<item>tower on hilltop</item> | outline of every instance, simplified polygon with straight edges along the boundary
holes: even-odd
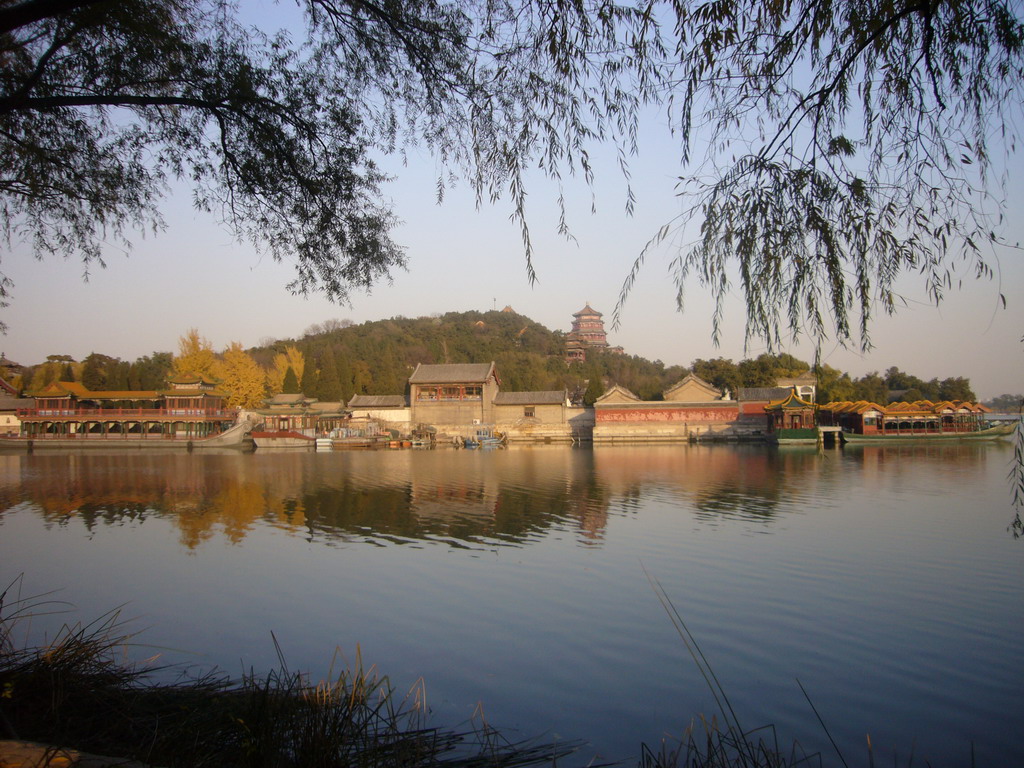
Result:
[[[584,308],[573,314],[572,330],[566,335],[566,358],[570,361],[584,361],[586,357],[586,350],[590,348],[606,349],[609,347],[602,314],[591,307],[588,302]]]

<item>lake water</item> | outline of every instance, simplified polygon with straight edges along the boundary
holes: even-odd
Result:
[[[233,675],[276,666],[275,637],[290,667],[326,675],[333,655],[374,665],[403,692],[422,678],[435,725],[457,726],[479,713],[512,736],[586,740],[578,765],[594,757],[636,763],[641,745],[679,736],[695,716],[715,714],[715,703],[645,574],[660,583],[704,651],[746,729],[773,723],[782,744],[823,751],[826,764],[839,763],[796,680],[800,680],[851,764],[867,764],[867,734],[879,763],[968,765],[1012,765],[1024,765],[1023,544],[1007,530],[1014,516],[1007,476],[1014,455],[1010,444],[952,446],[873,446],[824,452],[751,446],[545,447],[487,451],[413,451],[223,454],[77,453],[0,456],[0,589],[23,572],[25,594],[56,590],[86,621],[119,605],[140,631],[138,658],[160,650],[164,661],[222,668]],[[40,616],[31,630],[52,634],[55,619]]]

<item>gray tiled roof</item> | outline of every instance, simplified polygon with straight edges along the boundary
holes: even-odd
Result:
[[[13,411],[19,409],[35,408],[36,404],[34,399],[28,398],[21,398],[9,396],[0,396],[0,411]]]
[[[766,401],[779,400],[788,396],[793,390],[789,387],[762,387],[758,388],[740,388],[738,392],[738,399],[745,401]]]
[[[481,364],[437,364],[429,365],[419,364],[409,379],[410,384],[434,384],[471,382],[472,383],[483,383],[493,374],[494,362]]]
[[[544,404],[562,404],[566,398],[565,390],[556,391],[499,392],[495,397],[493,401],[495,405],[521,405]]]
[[[310,403],[308,407],[310,411],[315,411],[331,413],[341,413],[344,409],[344,404],[339,401],[315,401]]]
[[[268,405],[295,405],[302,404],[307,398],[302,394],[288,394],[280,393],[274,395],[266,401]]]
[[[357,394],[352,397],[348,404],[348,408],[401,408],[406,406],[406,398],[402,395],[367,395]]]

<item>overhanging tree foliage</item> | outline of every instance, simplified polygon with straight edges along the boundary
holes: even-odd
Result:
[[[717,297],[716,335],[732,266],[737,270],[748,313],[747,333],[777,344],[783,329],[869,344],[868,323],[875,307],[896,308],[895,279],[908,269],[922,273],[936,302],[958,279],[961,258],[979,277],[988,274],[1003,212],[999,175],[1016,140],[1014,120],[1020,116],[1024,30],[1020,3],[995,0],[783,0],[716,0],[673,4],[674,37],[668,86],[670,110],[676,117],[684,156],[704,163],[682,182],[693,204],[677,224],[699,223],[693,243],[682,248],[673,263],[682,307],[684,282],[693,275]],[[669,225],[656,240],[674,231]]]
[[[0,224],[9,242],[29,239],[36,253],[76,254],[89,266],[102,261],[104,239],[160,223],[158,203],[168,184],[179,178],[193,184],[196,205],[217,212],[238,235],[297,265],[295,291],[321,290],[337,301],[386,277],[406,259],[390,233],[395,220],[379,194],[384,180],[372,157],[417,143],[427,146],[440,160],[439,198],[452,178],[466,178],[481,202],[507,196],[523,229],[528,274],[533,280],[532,251],[524,216],[527,172],[591,175],[590,153],[596,143],[611,142],[626,160],[635,147],[640,116],[652,103],[666,108],[680,139],[687,213],[664,227],[655,242],[695,221],[700,227],[673,262],[680,291],[692,276],[719,298],[719,318],[735,271],[748,308],[748,333],[777,343],[784,328],[868,344],[868,322],[876,305],[895,308],[894,280],[905,270],[921,271],[935,300],[955,281],[961,257],[979,274],[986,274],[1002,208],[998,180],[1020,108],[1023,35],[1020,3],[1009,0],[708,0],[704,1],[512,0],[296,0],[305,13],[301,42],[245,27],[241,8],[225,0],[0,0],[0,152]],[[623,286],[627,296],[643,255]]]

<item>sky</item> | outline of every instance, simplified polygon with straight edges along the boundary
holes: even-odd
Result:
[[[557,188],[538,174],[530,181],[528,215],[534,238],[537,284],[528,281],[519,226],[510,221],[507,201],[477,210],[467,187],[453,189],[440,206],[434,201],[438,167],[427,154],[411,155],[405,167],[393,159],[382,160],[395,177],[384,189],[402,223],[393,235],[406,248],[410,267],[367,293],[353,292],[350,306],[333,305],[319,295],[293,296],[285,287],[295,276],[294,265],[278,262],[233,238],[213,217],[192,210],[187,188],[178,189],[162,206],[166,230],[134,237],[131,252],[111,244],[106,253],[106,269],[93,268],[85,281],[79,261],[49,258],[37,262],[25,247],[0,250],[0,270],[14,282],[10,306],[0,311],[8,333],[0,338],[0,352],[24,366],[41,362],[50,354],[67,354],[79,360],[94,351],[128,360],[157,351],[176,351],[178,339],[194,326],[219,351],[235,340],[249,348],[269,339],[299,338],[310,325],[333,318],[364,322],[397,316],[416,317],[454,311],[501,309],[507,305],[549,328],[569,331],[573,314],[588,303],[606,316],[610,342],[633,354],[683,366],[698,358],[727,357],[736,361],[767,351],[763,343],[744,344],[745,309],[737,289],[728,301],[720,346],[712,344],[712,301],[696,282],[685,287],[685,311],[676,310],[676,288],[669,270],[673,249],[667,244],[651,251],[614,329],[610,319],[633,260],[659,228],[678,214],[684,202],[677,196],[678,154],[665,129],[652,119],[641,134],[639,155],[631,161],[631,183],[637,200],[633,216],[625,214],[626,187],[613,156],[597,156],[597,181],[592,189],[576,178],[563,183],[574,242],[557,235]],[[894,366],[923,379],[967,376],[980,399],[1024,390],[1024,253],[1014,249],[992,255],[996,278],[979,280],[966,268],[962,287],[951,291],[938,308],[927,300],[922,277],[908,274],[897,285],[907,302],[893,318],[878,312],[871,328],[873,349],[867,353],[827,343],[822,349],[822,361],[855,377]],[[1021,156],[1012,157],[1006,211],[1020,211],[1024,202]],[[811,344],[790,342],[780,348],[810,362],[815,354]],[[1024,222],[1011,215],[1004,237],[1024,243]]]

